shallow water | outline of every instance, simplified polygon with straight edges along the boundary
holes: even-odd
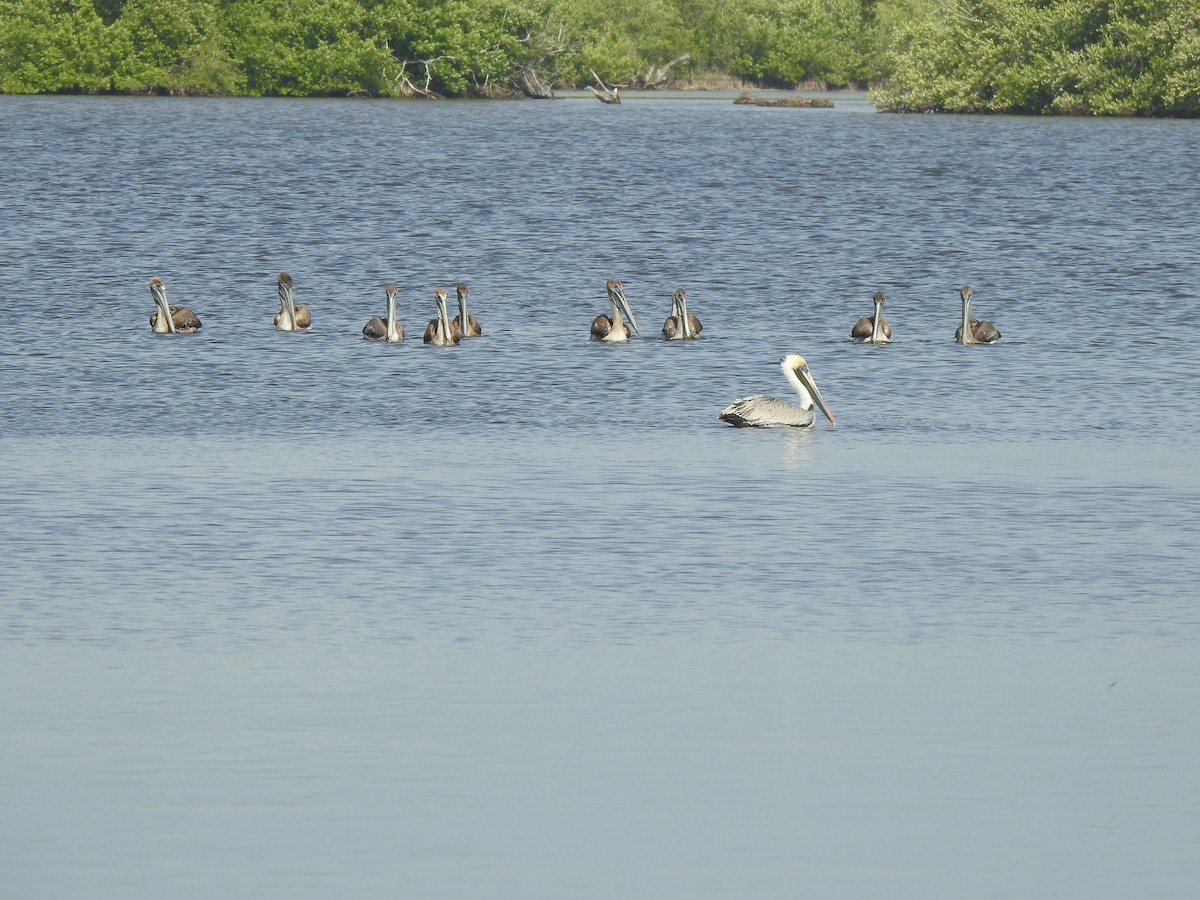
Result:
[[[0,470],[0,718],[0,864],[15,896],[723,896],[1191,896],[1200,877],[1197,564],[1196,368],[1178,333],[1196,298],[1197,122],[878,116],[858,97],[829,110],[748,109],[708,95],[602,104],[0,98],[2,199]],[[839,423],[801,432],[727,429],[714,414],[737,395],[786,392],[778,357],[802,351]],[[434,288],[466,279],[485,336],[456,349],[421,346]],[[608,277],[622,277],[643,337],[614,348],[585,339]],[[156,275],[205,322],[196,336],[153,336],[146,280]],[[315,317],[312,334],[275,333],[275,277],[286,268]],[[377,345],[358,338],[391,280],[400,286],[403,345]],[[960,284],[1005,336],[993,347],[955,346]],[[886,290],[892,346],[852,346],[846,335],[876,289]],[[665,344],[655,337],[679,285],[706,327],[697,342]]]

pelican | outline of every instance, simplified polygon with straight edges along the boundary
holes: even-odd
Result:
[[[992,322],[970,319],[970,309],[973,291],[969,285],[965,285],[959,291],[962,302],[962,323],[955,333],[955,341],[964,344],[987,344],[994,343],[1000,339],[1001,335]]]
[[[277,283],[280,302],[280,311],[274,318],[275,327],[279,330],[286,331],[307,330],[311,329],[312,320],[309,308],[305,305],[295,306],[292,289],[292,278],[287,272],[281,272]]]
[[[196,333],[201,327],[202,323],[190,308],[168,306],[165,284],[159,277],[153,277],[149,283],[149,289],[158,310],[150,316],[149,323],[155,333]]]
[[[467,298],[469,287],[467,283],[458,283],[456,289],[459,313],[451,322],[451,329],[453,333],[463,337],[481,336],[481,328],[476,318],[467,312]],[[469,324],[464,334],[461,324],[464,320]]]
[[[394,284],[388,284],[385,288],[387,299],[386,319],[375,315],[367,322],[362,331],[364,338],[389,342],[398,342],[403,340],[404,336],[403,327],[396,322],[396,299],[397,289]]]
[[[439,288],[435,290],[435,300],[437,307],[437,316],[428,323],[423,336],[423,343],[439,346],[451,346],[460,344],[460,336],[453,331],[450,325],[446,304],[447,296],[445,289]]]
[[[613,278],[606,281],[606,289],[611,307],[611,316],[599,315],[592,322],[590,332],[591,339],[604,342],[625,342],[629,340],[630,328],[622,319],[622,312],[627,316],[634,332],[641,335],[623,290],[623,285],[619,279]]]
[[[685,340],[697,337],[702,329],[702,325],[698,317],[687,313],[687,305],[686,290],[679,288],[673,292],[671,314],[665,321],[662,330],[662,337],[667,340]]]
[[[717,418],[737,427],[811,427],[815,419],[813,408],[813,399],[832,424],[837,423],[826,405],[812,377],[805,359],[797,354],[789,354],[780,361],[780,366],[785,376],[800,398],[799,406],[771,397],[759,395],[737,399],[718,414]]]
[[[889,342],[891,337],[891,329],[883,316],[882,310],[885,296],[884,291],[876,291],[873,296],[874,312],[872,316],[863,316],[858,319],[852,328],[850,335],[853,341],[859,343],[884,344]]]

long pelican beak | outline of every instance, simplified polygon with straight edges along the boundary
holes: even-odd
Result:
[[[165,285],[160,281],[156,279],[149,284],[152,296],[159,310],[159,321],[166,324],[166,332],[175,334],[176,331],[170,311],[166,293]]]
[[[974,343],[974,336],[970,326],[970,309],[973,291],[965,287],[960,293],[962,305],[961,343],[966,344]]]
[[[284,330],[293,331],[298,329],[296,312],[295,308],[291,282],[280,280],[278,286],[278,290],[281,304],[281,308],[284,314],[287,326]]]
[[[825,403],[807,365],[806,364],[796,369],[796,375],[808,391],[817,405],[828,419],[832,425],[836,425],[836,421],[833,415]]]
[[[396,290],[393,285],[389,285],[386,290],[387,302],[387,320],[385,324],[385,338],[390,340],[396,324]]]
[[[635,333],[640,336],[640,332],[633,314],[620,284],[615,284],[610,289],[610,296],[613,301],[628,320]]]
[[[884,342],[885,336],[883,329],[883,316],[882,312],[883,302],[883,297],[876,297],[874,300],[874,309],[873,326],[871,340],[872,344],[878,344]]]
[[[459,284],[456,289],[460,319],[462,332],[461,333],[464,338],[468,335],[469,321],[469,317],[467,307],[467,292],[465,285]]]
[[[688,315],[686,301],[686,293],[681,289],[676,293],[677,301],[677,314],[681,332],[685,340],[692,337]]]
[[[440,289],[435,294],[437,307],[438,317],[444,338],[444,342],[448,344],[451,340],[451,333],[445,292]]]

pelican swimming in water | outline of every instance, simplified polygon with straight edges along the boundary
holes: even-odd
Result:
[[[389,342],[401,342],[404,337],[404,329],[396,320],[396,299],[397,289],[394,284],[388,284],[385,288],[387,298],[386,319],[375,315],[367,322],[362,331],[364,338]]]
[[[451,346],[460,344],[460,336],[453,331],[449,321],[447,309],[447,295],[445,289],[437,288],[435,292],[435,300],[437,307],[437,316],[428,323],[423,336],[423,343],[439,346]]]
[[[622,312],[628,318],[634,332],[640,336],[640,332],[623,291],[623,285],[619,279],[613,278],[607,281],[606,288],[611,308],[611,316],[599,315],[591,323],[590,333],[591,339],[604,342],[628,342],[631,327],[622,320]]]
[[[883,344],[889,342],[891,337],[891,329],[883,316],[883,306],[885,295],[883,291],[876,291],[873,296],[874,310],[873,315],[860,317],[853,326],[850,335],[853,341],[859,343]]]
[[[153,277],[149,283],[149,289],[158,310],[149,317],[150,326],[155,333],[196,333],[201,327],[202,323],[191,309],[182,307],[173,307],[168,305],[165,285],[159,277]]]
[[[275,327],[279,330],[286,331],[307,330],[311,329],[312,321],[309,308],[305,305],[296,306],[294,302],[291,276],[285,272],[279,274],[278,285],[278,291],[280,302],[280,311],[274,318]]]
[[[797,354],[789,354],[780,361],[780,366],[786,378],[799,396],[799,405],[760,395],[740,398],[719,413],[717,418],[737,427],[809,427],[814,424],[815,416],[813,409],[814,400],[831,424],[837,423],[826,405],[812,377],[805,359]]]
[[[667,340],[685,340],[694,338],[698,336],[703,327],[698,317],[688,313],[686,291],[679,287],[673,292],[671,315],[665,320],[662,330],[662,337]]]
[[[467,311],[467,298],[469,287],[467,283],[458,283],[456,289],[459,313],[451,322],[451,331],[461,337],[481,336],[481,328],[476,318]],[[465,334],[461,325],[464,319],[468,324]]]
[[[955,333],[955,341],[964,344],[988,344],[997,342],[1002,335],[990,321],[970,319],[970,308],[974,290],[968,285],[964,285],[959,291],[962,302],[962,323]]]

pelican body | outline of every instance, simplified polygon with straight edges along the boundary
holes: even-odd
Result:
[[[592,340],[604,342],[627,342],[630,335],[630,326],[625,324],[622,318],[622,312],[628,318],[634,332],[641,335],[623,290],[623,285],[619,279],[614,278],[607,281],[606,290],[610,302],[611,316],[599,315],[591,322],[590,335]]]
[[[850,335],[853,341],[859,343],[869,343],[877,345],[888,343],[891,337],[891,329],[883,316],[882,310],[885,296],[883,291],[876,291],[873,296],[874,310],[873,315],[860,317],[853,326]]]
[[[194,312],[190,308],[168,306],[165,284],[159,277],[153,277],[148,284],[153,299],[158,310],[150,316],[149,323],[153,331],[160,334],[195,333],[200,329],[202,324]]]
[[[955,341],[964,344],[988,344],[997,342],[1002,335],[990,321],[970,319],[970,312],[971,302],[973,295],[973,290],[969,285],[965,285],[959,291],[962,302],[962,322],[955,334]]]
[[[757,395],[738,399],[718,414],[717,418],[736,427],[810,427],[814,424],[815,416],[813,408],[814,400],[831,424],[837,424],[812,377],[805,359],[797,354],[789,354],[780,361],[780,366],[786,378],[796,392],[801,402],[797,405],[767,396]]]
[[[293,284],[291,276],[285,272],[281,272],[278,281],[278,291],[280,302],[280,312],[274,317],[274,324],[277,329],[283,331],[310,330],[312,323],[311,313],[306,305],[296,306],[293,295]]]
[[[667,340],[686,340],[698,337],[703,325],[697,317],[688,313],[686,291],[679,287],[673,292],[671,315],[665,320],[662,330],[662,337]]]
[[[461,338],[480,336],[482,332],[480,324],[474,316],[470,315],[467,309],[467,298],[469,287],[467,283],[457,283],[456,290],[459,313],[450,323],[452,331]],[[465,320],[467,324],[465,331],[462,324]]]
[[[423,343],[438,346],[450,346],[459,345],[461,337],[452,330],[447,311],[447,295],[445,289],[437,288],[435,292],[435,300],[437,308],[437,314],[435,318],[429,321],[423,335]]]
[[[396,320],[396,299],[397,289],[394,284],[388,284],[385,289],[387,299],[386,318],[374,316],[367,322],[362,331],[364,338],[389,342],[401,342],[404,337],[404,330]]]

